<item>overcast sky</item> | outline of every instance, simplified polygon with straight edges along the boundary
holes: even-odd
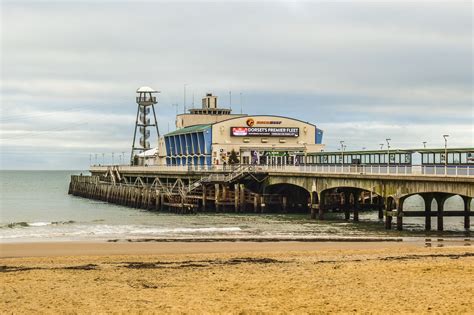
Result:
[[[218,95],[220,106],[228,107],[230,90],[234,112],[240,112],[240,92],[244,112],[251,114],[273,114],[293,117],[314,123],[324,131],[325,150],[335,150],[343,139],[348,149],[374,149],[391,137],[393,149],[421,147],[424,140],[429,147],[443,147],[443,134],[450,134],[449,147],[474,147],[472,3],[451,1],[437,2],[394,1],[368,2],[363,1],[263,2],[227,2],[91,1],[2,1],[1,24],[1,169],[87,169],[91,153],[109,161],[113,151],[117,162],[120,151],[129,157],[136,111],[135,91],[139,86],[148,85],[161,91],[158,107],[159,124],[162,134],[174,129],[175,102],[183,112],[183,85],[187,84],[187,105],[191,108],[193,93],[197,107],[206,91]]]

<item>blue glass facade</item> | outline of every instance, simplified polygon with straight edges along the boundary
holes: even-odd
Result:
[[[212,135],[212,125],[201,125],[181,129],[164,136],[165,144],[167,153],[166,160],[167,165],[211,165],[212,161],[211,155]]]
[[[316,136],[315,143],[318,144],[322,144],[323,132],[321,129],[316,128]]]

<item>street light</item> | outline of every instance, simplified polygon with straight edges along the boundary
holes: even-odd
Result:
[[[389,170],[390,164],[390,143],[391,139],[389,138],[386,139],[387,145],[387,155],[388,153],[387,160],[387,173],[390,173],[390,168]]]
[[[175,107],[176,113],[176,117],[178,114],[178,108],[179,104],[175,103],[171,105],[174,107]]]
[[[383,143],[379,144],[380,146],[380,150],[382,150],[384,145]]]
[[[426,143],[428,142],[424,141],[421,143],[423,143],[423,147],[426,148]]]
[[[343,167],[344,163],[344,141],[340,141],[341,147],[341,164]]]
[[[443,137],[445,141],[445,157],[444,155],[445,163],[445,175],[447,175],[447,164],[448,160],[447,153],[447,137],[448,139],[449,135],[443,135]]]

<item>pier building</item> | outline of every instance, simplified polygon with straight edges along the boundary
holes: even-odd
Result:
[[[189,113],[178,115],[176,119],[177,130],[166,134],[160,142],[158,163],[152,164],[167,165],[219,165],[234,164],[273,165],[294,165],[299,162],[295,159],[298,155],[319,152],[325,147],[322,143],[323,131],[311,123],[288,117],[269,115],[263,115],[231,114],[231,109],[218,108],[217,97],[209,93],[202,100],[202,109],[190,109]],[[234,161],[230,160],[231,154],[235,154]]]

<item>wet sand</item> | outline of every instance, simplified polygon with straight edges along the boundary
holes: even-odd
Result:
[[[209,243],[183,242],[104,243],[61,242],[63,243],[48,243],[1,244],[0,279],[2,290],[0,301],[0,313],[131,313],[354,313],[471,313],[474,308],[474,250],[472,246],[425,247],[425,243],[415,242],[216,242]]]

